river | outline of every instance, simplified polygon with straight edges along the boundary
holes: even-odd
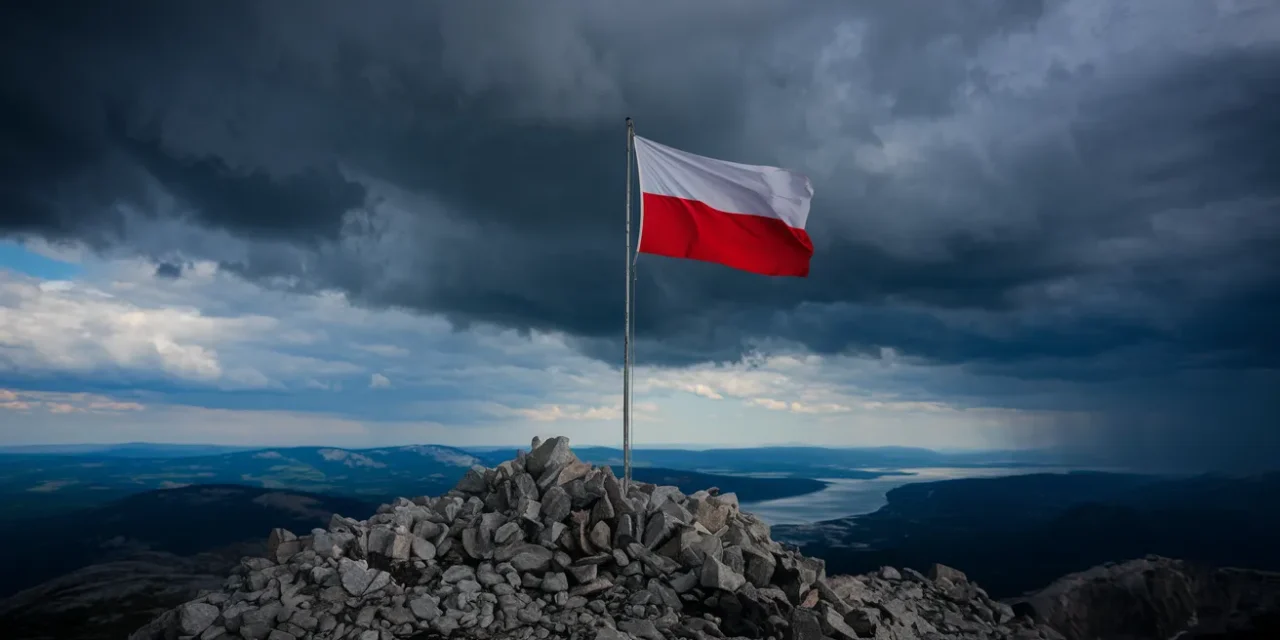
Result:
[[[892,475],[871,479],[821,479],[830,485],[821,491],[788,498],[742,504],[744,510],[753,512],[771,525],[805,524],[874,512],[887,503],[886,495],[891,489],[912,483],[966,478],[995,477],[1051,472],[1063,473],[1074,469],[1037,467],[986,467],[982,468],[939,468],[895,469],[912,475]]]

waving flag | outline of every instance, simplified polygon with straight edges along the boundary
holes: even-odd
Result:
[[[803,175],[776,167],[741,164],[690,154],[635,135],[634,140],[641,200],[641,229],[637,252],[711,262],[758,274],[772,276],[807,276],[813,247],[805,228],[813,192],[810,181]]]

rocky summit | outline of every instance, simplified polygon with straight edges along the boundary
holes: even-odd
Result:
[[[280,528],[270,532],[267,557],[244,558],[220,591],[208,592],[163,614],[130,636],[132,640],[242,638],[248,640],[440,638],[444,637],[499,638],[665,639],[760,638],[783,640],[1062,638],[1059,634],[993,600],[958,571],[939,565],[927,574],[889,568],[864,576],[827,576],[824,563],[770,539],[770,526],[740,508],[735,495],[710,489],[687,496],[675,487],[622,482],[611,469],[578,461],[565,438],[552,438],[493,468],[472,467],[454,489],[437,498],[398,499],[364,522],[335,514],[327,527],[300,536]]]

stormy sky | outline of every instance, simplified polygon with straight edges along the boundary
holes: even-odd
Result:
[[[533,433],[565,433],[580,441],[616,444],[619,427],[626,115],[644,136],[698,154],[795,169],[811,177],[816,193],[808,226],[816,250],[809,279],[767,278],[704,263],[641,256],[637,292],[637,443],[907,445],[941,448],[1051,448],[1127,465],[1179,469],[1273,467],[1280,444],[1280,8],[1268,0],[1125,2],[1094,0],[839,1],[741,0],[378,2],[12,2],[0,12],[0,439],[8,443],[139,440],[341,444],[522,442]]]

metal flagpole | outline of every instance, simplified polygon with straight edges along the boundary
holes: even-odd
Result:
[[[629,489],[631,474],[631,444],[630,440],[631,402],[631,381],[632,347],[631,343],[632,327],[631,312],[634,262],[632,258],[631,238],[632,167],[634,136],[634,126],[631,118],[627,116],[626,211],[625,238],[626,248],[626,280],[624,314],[623,421],[624,493]]]

